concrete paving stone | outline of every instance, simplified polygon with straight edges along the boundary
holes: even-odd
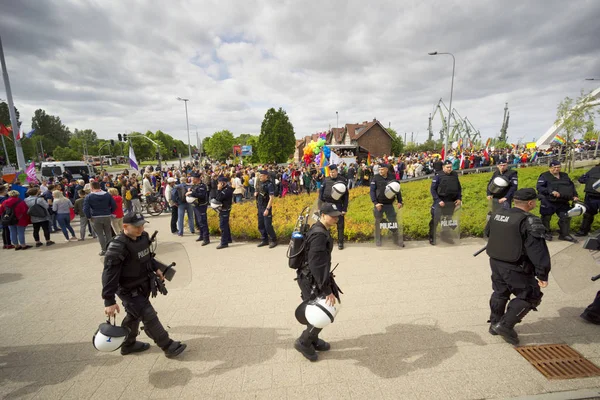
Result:
[[[275,400],[286,399],[286,388],[278,388],[276,389],[271,389],[254,391],[235,393],[223,393],[217,394],[215,398],[221,400],[260,400],[264,399],[268,400],[272,399]]]
[[[327,359],[327,363],[329,367],[329,371],[331,378],[332,382],[336,383],[354,381],[361,379],[361,375],[359,369],[356,365],[357,360],[347,359],[338,359],[330,358],[333,352],[329,351],[331,352],[321,354],[323,359]]]
[[[309,400],[320,399],[321,389],[318,385],[306,385],[304,386],[294,386],[286,388],[287,400]]]
[[[318,362],[300,363],[301,370],[302,384],[304,386],[309,386],[328,383],[332,382],[332,377],[331,379],[328,363],[324,360],[322,360],[326,362]]]
[[[412,386],[409,381],[413,377],[405,376],[397,376],[399,377],[380,379],[376,381],[378,385],[384,399],[417,399],[416,395],[412,391]]]
[[[274,388],[283,387],[294,386],[298,386],[302,385],[302,376],[300,363],[276,363],[272,365],[272,385]]]
[[[273,365],[251,365],[244,368],[243,388],[241,389],[244,391],[250,391],[263,390],[270,389],[273,385]]]
[[[40,386],[36,385],[30,385],[26,383],[11,383],[13,384],[4,385],[0,386],[0,394],[2,397],[2,399],[33,399],[41,388]]]
[[[68,391],[62,396],[61,400],[72,400],[87,399],[91,398],[102,382],[101,380],[91,380],[87,381],[75,381]]]
[[[132,379],[133,378],[123,378],[117,377],[120,375],[105,375],[103,380],[103,377],[99,376],[98,379],[101,383],[93,394],[90,398],[92,400],[105,400],[108,398],[114,398],[118,399],[128,386]]]
[[[153,392],[154,388],[149,382],[147,373],[143,376],[133,377],[124,389],[118,399],[126,399],[139,398],[148,399]]]
[[[201,376],[194,375],[190,381],[183,387],[180,394],[180,398],[185,399],[189,399],[208,398],[212,396],[212,391],[216,376],[215,374],[209,374],[211,375]]]
[[[243,368],[235,368],[233,369],[226,369],[214,370],[218,374],[216,375],[212,390],[213,395],[218,393],[227,392],[241,392],[243,386],[244,372]]]
[[[383,395],[379,386],[378,382],[374,381],[364,381],[360,380],[362,381],[347,382],[348,390],[350,394],[350,399],[383,399]]]

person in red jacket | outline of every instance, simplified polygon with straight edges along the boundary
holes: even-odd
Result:
[[[5,216],[5,212],[8,208],[13,211],[8,211],[14,213],[14,220],[8,223],[3,222],[3,225],[8,225],[12,242],[15,246],[15,250],[25,250],[31,248],[32,246],[27,245],[25,241],[25,229],[30,223],[30,218],[27,213],[28,207],[24,201],[19,198],[19,192],[15,190],[8,191],[9,198],[0,204],[0,215]]]
[[[108,193],[112,196],[115,201],[116,205],[116,209],[114,213],[111,217],[111,224],[112,228],[117,235],[123,232],[123,219],[124,215],[123,208],[123,198],[119,194],[117,188],[109,188]]]

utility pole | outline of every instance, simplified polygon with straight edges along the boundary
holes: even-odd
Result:
[[[2,68],[3,74],[4,83],[6,91],[7,100],[12,129],[14,140],[15,148],[17,159],[19,169],[23,171],[26,169],[25,160],[22,147],[20,140],[17,140],[17,136],[20,128],[17,122],[17,120],[13,102],[11,89],[5,59],[2,45],[1,36],[0,39],[0,63]]]

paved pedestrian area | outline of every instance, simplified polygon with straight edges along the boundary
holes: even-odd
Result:
[[[299,301],[299,291],[285,257],[287,246],[256,248],[256,243],[236,242],[227,249],[216,251],[217,239],[209,246],[201,247],[194,236],[177,237],[169,234],[167,215],[153,218],[147,230],[158,229],[160,242],[181,242],[191,257],[192,282],[184,288],[174,288],[154,301],[160,318],[174,339],[185,341],[189,346],[179,359],[169,360],[154,346],[144,354],[125,356],[97,352],[91,344],[92,334],[104,319],[100,275],[103,267],[96,240],[68,243],[58,239],[55,246],[23,251],[1,251],[0,284],[0,323],[3,341],[0,345],[0,396],[4,398],[71,399],[163,398],[168,399],[460,399],[505,398],[553,392],[600,387],[600,377],[549,382],[503,340],[488,333],[488,303],[491,287],[488,260],[484,255],[474,258],[470,255],[485,242],[471,239],[455,247],[433,247],[421,242],[409,242],[403,251],[376,249],[373,245],[349,243],[344,251],[334,250],[333,261],[338,263],[337,280],[344,293],[339,318],[321,334],[333,347],[314,364],[304,359],[291,345],[302,329],[293,316]],[[600,366],[600,327],[584,323],[577,316],[592,300],[597,289],[592,287],[576,295],[563,294],[552,279],[537,313],[532,311],[518,328],[523,344],[566,343]],[[551,251],[558,251],[565,244],[552,242]]]

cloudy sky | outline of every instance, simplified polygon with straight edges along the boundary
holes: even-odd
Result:
[[[15,103],[27,128],[35,109],[43,108],[72,129],[94,129],[102,138],[116,138],[117,133],[160,129],[187,142],[184,105],[177,97],[189,98],[188,109],[193,139],[196,128],[202,138],[224,128],[235,133],[259,133],[264,113],[271,107],[286,109],[298,138],[336,126],[336,110],[339,114],[339,125],[377,119],[401,133],[413,131],[419,143],[427,138],[428,116],[441,97],[449,104],[452,61],[450,55],[427,56],[430,51],[451,52],[457,57],[453,105],[463,117],[468,117],[484,138],[498,135],[506,101],[510,109],[509,141],[538,139],[554,122],[557,104],[566,96],[577,96],[582,88],[588,91],[600,86],[600,82],[583,81],[588,77],[600,78],[600,0],[553,1],[409,1],[401,0],[368,2],[351,0],[242,1],[22,0],[2,1],[0,27]],[[436,119],[434,129],[436,137],[442,123]],[[6,98],[4,84],[0,84],[0,98]]]

